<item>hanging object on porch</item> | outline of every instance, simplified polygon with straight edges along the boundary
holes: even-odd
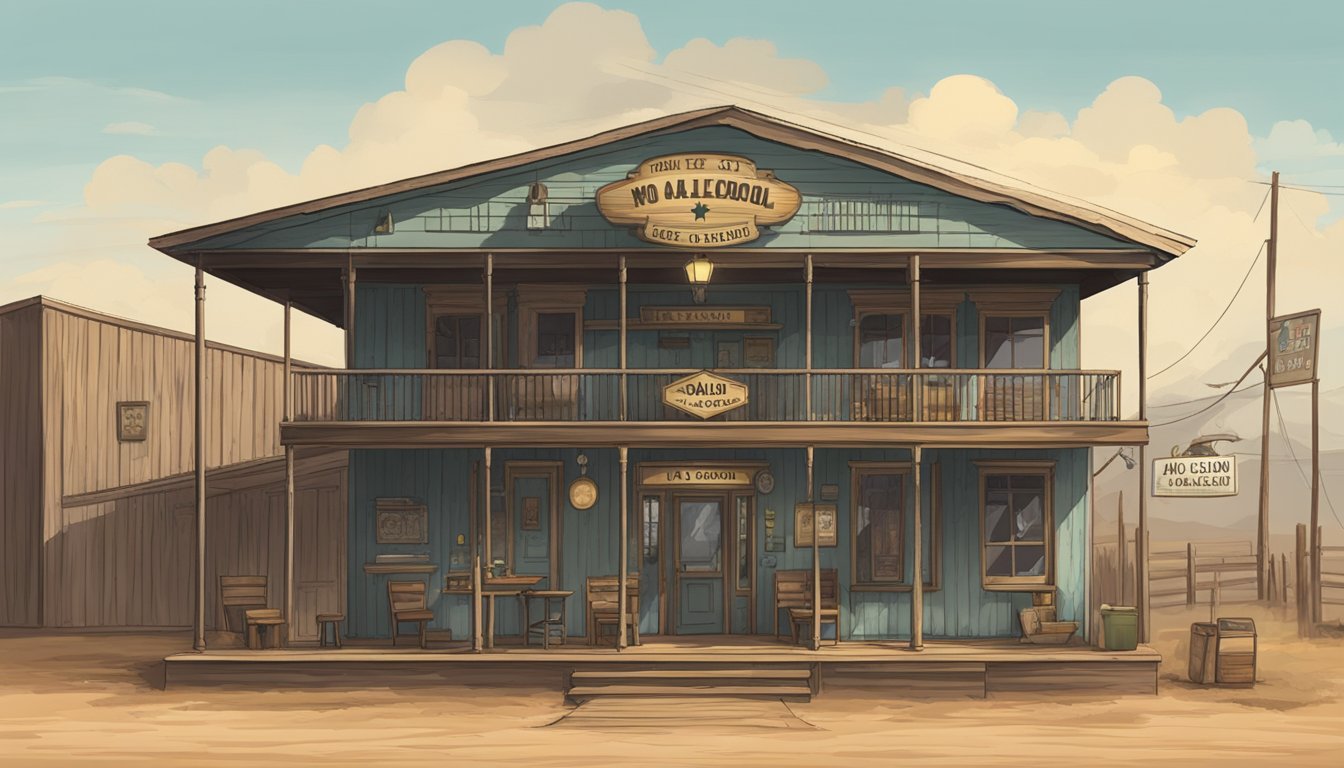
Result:
[[[568,492],[570,505],[577,510],[586,510],[594,506],[598,497],[598,488],[595,482],[586,476],[588,457],[581,453],[576,460],[580,468],[580,476],[570,484]]]
[[[773,491],[775,484],[775,479],[770,470],[768,468],[758,471],[754,478],[754,486],[756,491],[763,495],[769,494]]]
[[[707,419],[743,406],[748,403],[748,387],[743,383],[705,371],[701,371],[675,381],[664,387],[662,397],[664,404],[702,419]]]

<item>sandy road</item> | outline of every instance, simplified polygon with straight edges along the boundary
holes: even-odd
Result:
[[[369,765],[755,765],[1147,765],[1344,765],[1344,642],[1300,641],[1262,616],[1261,684],[1246,690],[1203,689],[1179,682],[1189,617],[1167,614],[1156,644],[1168,656],[1159,697],[914,702],[824,695],[810,703],[789,705],[799,719],[815,727],[780,729],[710,722],[621,730],[545,726],[568,712],[553,689],[514,691],[502,696],[476,688],[258,692],[205,689],[158,690],[159,659],[188,642],[179,634],[131,635],[0,633],[0,761],[7,765],[76,763],[197,765],[276,764]]]

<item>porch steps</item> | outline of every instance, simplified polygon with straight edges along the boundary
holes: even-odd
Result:
[[[775,667],[727,668],[654,668],[628,669],[616,668],[575,670],[569,676],[566,691],[567,702],[579,703],[607,697],[753,699],[807,702],[812,697],[813,672],[810,666],[789,666]]]

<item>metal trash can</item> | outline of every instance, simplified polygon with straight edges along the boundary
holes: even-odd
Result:
[[[1138,643],[1138,615],[1137,608],[1132,606],[1114,606],[1104,603],[1100,608],[1103,631],[1103,649],[1108,650],[1136,650]]]
[[[1253,619],[1248,618],[1220,618],[1214,622],[1200,622],[1192,624],[1188,673],[1191,681],[1198,684],[1237,685],[1254,685],[1257,666],[1258,637]]]

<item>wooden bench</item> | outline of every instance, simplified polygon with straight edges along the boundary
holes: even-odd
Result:
[[[813,586],[811,569],[777,570],[774,575],[775,599],[773,615],[774,637],[779,638],[778,618],[781,610],[788,610],[790,637],[794,643],[798,643],[800,626],[810,627],[813,620]],[[829,623],[835,627],[835,643],[839,641],[839,589],[838,574],[835,569],[822,569],[821,574],[821,609],[819,617],[822,627]]]
[[[229,609],[238,609],[242,612],[245,641],[248,648],[260,647],[262,639],[259,632],[264,629],[273,636],[273,645],[279,647],[282,641],[280,628],[285,626],[286,622],[280,610],[268,608],[267,595],[267,577],[263,575],[227,575],[218,577],[219,593],[219,610],[223,631],[230,632]]]
[[[587,609],[586,617],[590,644],[597,644],[603,626],[616,626],[616,635],[619,636],[620,615],[619,606],[619,578],[614,576],[606,577],[588,577],[585,586],[585,594]],[[639,582],[637,574],[629,574],[627,581],[627,609],[625,621],[630,630],[633,644],[639,646]]]

